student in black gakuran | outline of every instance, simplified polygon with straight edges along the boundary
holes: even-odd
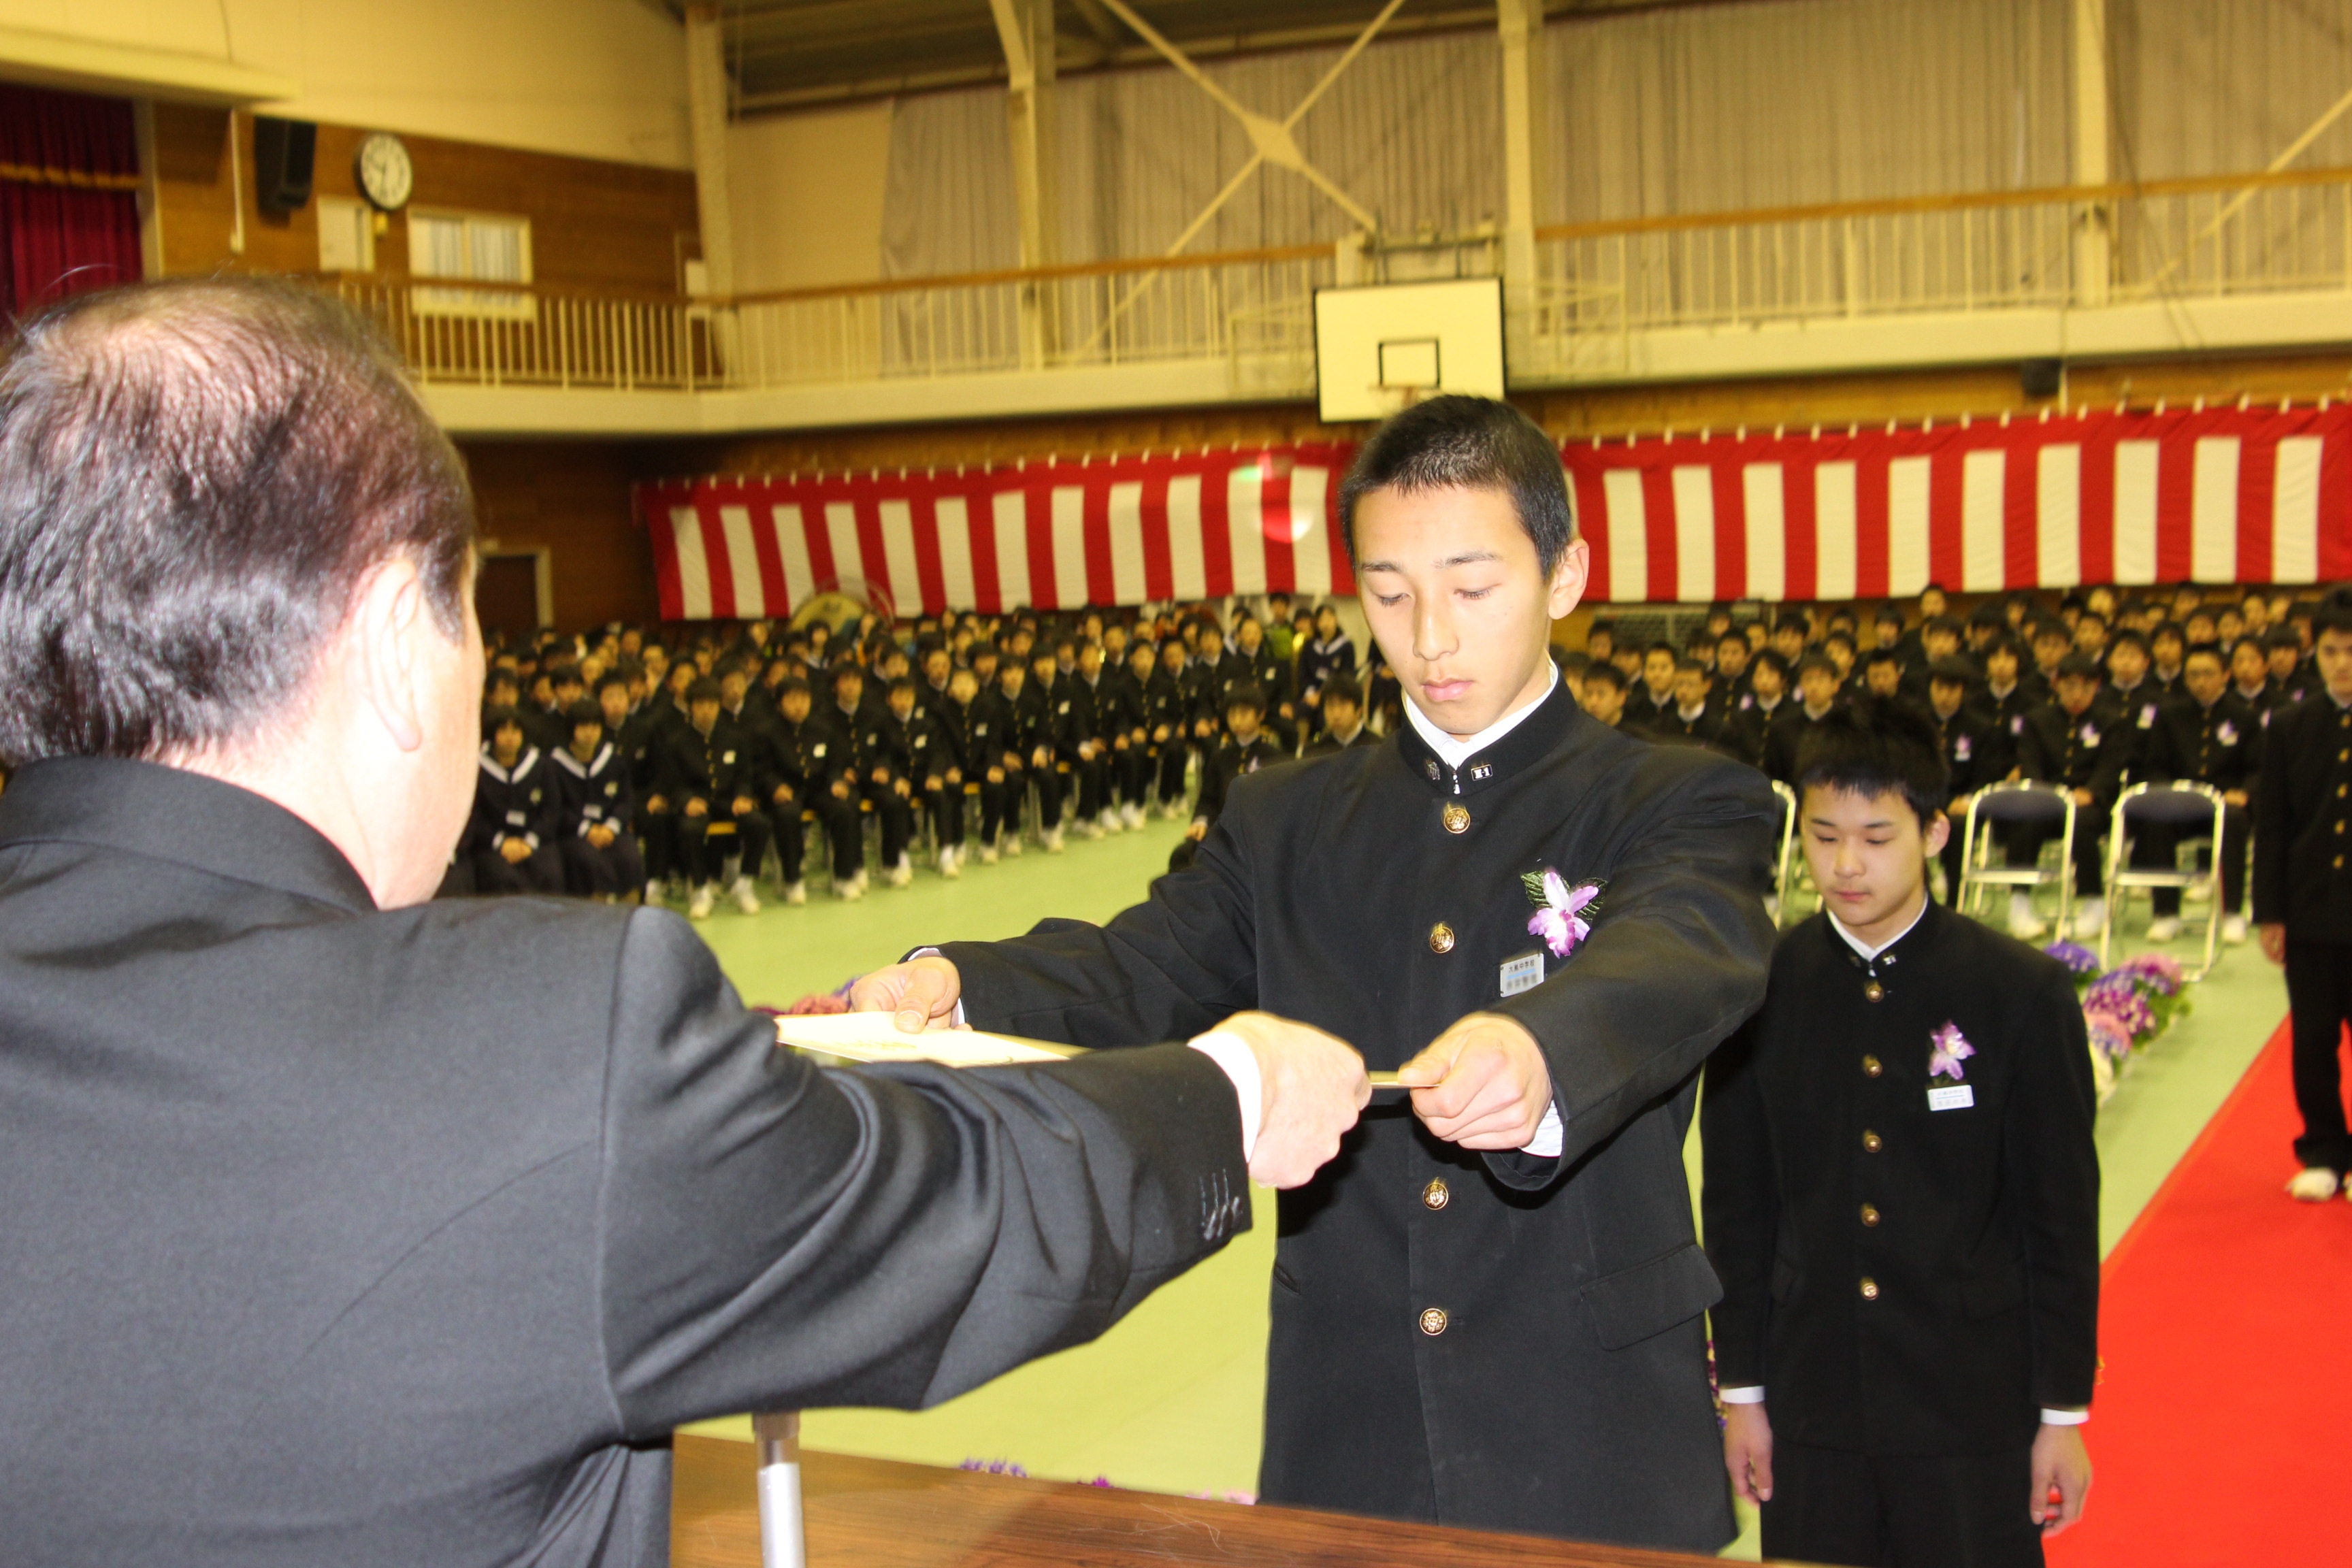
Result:
[[[2069,975],[2050,957],[1927,899],[1927,860],[1944,845],[1950,784],[1931,731],[1916,713],[1868,700],[1817,726],[1799,756],[1801,837],[1825,909],[1780,939],[1765,1005],[1708,1064],[1702,1121],[1705,1236],[1725,1293],[1713,1314],[1727,1466],[1738,1494],[1761,1505],[1764,1556],[1884,1568],[2016,1568],[2042,1563],[2042,1541],[2079,1518],[2091,1473],[2080,1437],[2096,1376],[2098,1165],[2093,1137],[2095,1095],[2083,1016]]]
[[[1585,716],[1550,664],[1548,634],[1582,595],[1588,567],[1553,442],[1507,404],[1451,395],[1419,403],[1373,433],[1343,483],[1339,508],[1371,634],[1406,692],[1405,721],[1384,743],[1234,777],[1192,868],[1157,880],[1149,901],[1100,926],[1055,920],[1010,942],[949,944],[861,979],[853,1005],[895,1012],[902,1027],[947,1019],[1091,1047],[1129,1047],[1206,1026],[1250,1005],[1277,1006],[1343,1037],[1412,1089],[1375,1101],[1328,1174],[1283,1202],[1275,1273],[1261,1493],[1269,1501],[1458,1525],[1711,1552],[1734,1534],[1707,1374],[1704,1314],[1720,1289],[1696,1243],[1681,1154],[1701,1062],[1760,1000],[1772,932],[1765,912],[1773,797],[1759,773],[1698,748],[1646,746]]]

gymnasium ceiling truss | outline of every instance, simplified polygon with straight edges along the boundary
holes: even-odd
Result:
[[[738,116],[1007,80],[1010,73],[993,0],[719,0]],[[1349,43],[1362,33],[1367,0],[1138,0],[1133,5],[1101,0],[1041,0],[1052,19],[1044,35],[1055,75],[1161,65],[1167,52],[1118,14],[1127,9],[1146,20],[1150,33],[1195,62],[1231,56]],[[1494,0],[1410,0],[1382,28],[1383,36],[1494,28],[1498,12]],[[1660,9],[1661,0],[1523,0],[1553,21],[1627,9]],[[682,18],[688,0],[647,0]],[[1725,3],[1721,0],[1663,0],[1664,4]]]

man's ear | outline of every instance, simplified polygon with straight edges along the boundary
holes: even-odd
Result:
[[[429,617],[424,587],[413,560],[402,554],[388,559],[369,571],[360,584],[347,633],[352,669],[371,709],[393,742],[402,751],[415,752],[425,741],[420,637],[440,635]]]
[[[1586,541],[1580,537],[1569,542],[1552,573],[1548,588],[1548,607],[1551,620],[1558,621],[1571,613],[1583,597],[1588,584],[1590,567],[1590,549]]]
[[[1937,810],[1927,826],[1925,836],[1925,853],[1929,858],[1937,856],[1948,843],[1952,828],[1951,821],[1945,812]]]

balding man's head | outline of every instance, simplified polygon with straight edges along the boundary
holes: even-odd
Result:
[[[179,279],[79,297],[27,321],[0,377],[0,756],[16,764],[55,754],[166,758],[229,747],[260,731],[301,691],[369,569],[397,554],[414,559],[435,621],[453,640],[463,637],[473,535],[471,499],[459,458],[405,384],[392,349],[365,321],[316,289],[258,279]]]

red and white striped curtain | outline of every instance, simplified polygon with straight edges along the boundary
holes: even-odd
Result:
[[[1618,603],[1876,598],[1915,595],[1932,583],[1960,593],[2107,584],[2329,582],[2352,579],[2352,408],[2325,407],[2086,414],[1841,431],[1746,431],[1570,443],[1562,450],[1580,525],[1592,550],[1591,601]],[[846,587],[880,596],[900,614],[1113,605],[1286,591],[1304,595],[1354,593],[1335,503],[1352,445],[1328,444],[949,471],[764,478],[723,476],[640,485],[636,508],[652,543],[662,613],[668,619],[779,617],[817,591]]]
[[[818,591],[846,588],[886,602],[900,616],[969,608],[991,615],[1023,606],[1049,610],[1286,591],[1304,595],[1353,595],[1355,586],[1336,526],[1337,488],[1352,447],[1304,445],[1082,461],[1049,460],[1009,468],[767,478],[730,476],[645,484],[636,489],[637,514],[652,542],[662,616],[668,619],[780,617]]]
[[[1916,595],[1930,584],[1966,593],[2095,584],[2305,583],[2352,578],[2352,409],[2326,407],[2087,414],[1831,432],[1738,432],[1571,443],[1564,450],[1580,526],[1593,552],[1591,599],[1623,603],[1876,598]]]

